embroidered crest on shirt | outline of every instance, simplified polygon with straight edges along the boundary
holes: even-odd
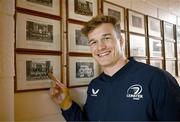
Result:
[[[92,93],[91,96],[97,96],[97,95],[99,91],[99,89],[95,90],[96,89],[92,89]]]
[[[141,93],[142,93],[142,86],[138,84],[136,84],[131,86],[130,86],[127,91],[126,97],[128,98],[132,98],[134,100],[139,100],[144,97],[143,96]]]

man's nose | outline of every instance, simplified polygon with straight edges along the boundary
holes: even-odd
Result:
[[[98,48],[97,46],[98,50],[102,50],[102,49],[106,48],[106,45],[104,41],[100,40],[99,42],[98,40],[98,46],[97,44]]]

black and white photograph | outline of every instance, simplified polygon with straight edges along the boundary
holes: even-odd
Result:
[[[55,16],[60,16],[61,11],[60,13],[61,4],[60,6],[61,2],[60,1],[62,0],[16,0],[17,2],[16,1],[17,5],[16,3],[17,7],[18,7],[26,9],[33,10],[38,12],[42,12],[48,14],[57,15]]]
[[[161,37],[161,21],[155,18],[151,17],[148,16],[148,31],[150,36]]]
[[[173,42],[165,41],[165,57],[168,58],[175,58],[175,43]]]
[[[163,68],[162,61],[163,60],[154,59],[150,59],[150,65],[157,67],[161,69]]]
[[[74,9],[76,14],[78,14],[88,16],[92,16],[93,14],[93,3],[89,1],[83,0],[74,0]]]
[[[68,86],[71,87],[77,86],[88,85],[91,80],[98,76],[99,72],[99,67],[95,60],[91,57],[86,57],[74,56],[70,56],[69,58],[68,77]]]
[[[80,24],[70,23],[68,23],[68,38],[69,52],[77,52],[86,53],[90,53],[90,49],[88,41],[88,39],[83,33],[82,35],[81,28],[84,26]]]
[[[164,23],[164,36],[165,40],[174,41],[174,28],[173,24],[165,22]]]
[[[46,50],[61,51],[61,43],[60,36],[61,38],[60,25],[61,21],[56,20],[42,17],[25,14],[21,13],[17,13],[16,22],[16,48],[36,49],[39,50]]]
[[[83,34],[82,33],[80,29],[76,29],[75,32],[76,41],[76,45],[89,46],[88,42],[88,38]]]
[[[174,70],[176,70],[175,61],[173,60],[166,60],[166,71],[167,71],[173,75],[174,77],[176,75],[176,71]]]
[[[128,10],[128,14],[129,26],[129,32],[133,32],[138,33],[145,34],[144,19],[144,15],[130,10]]]
[[[93,16],[96,16],[98,12],[97,13],[98,9],[97,2],[96,0],[68,0],[68,18],[71,19],[82,21],[86,22],[90,20]]]
[[[146,56],[146,48],[145,37],[136,35],[130,34],[130,56]]]
[[[61,68],[61,58],[60,56],[52,55],[44,55],[26,54],[16,54],[16,76],[17,74],[16,81],[16,87],[17,85],[16,91],[31,90],[36,90],[45,88],[49,88],[51,80],[49,79],[47,74],[50,68],[52,69],[54,75],[59,79],[61,79],[61,72],[60,74]]]
[[[94,67],[93,64],[94,66],[93,62],[76,62],[76,78],[90,78],[94,76]]]
[[[113,17],[116,18],[117,22],[118,20],[118,24],[116,26],[120,28],[122,29],[120,30],[124,30],[124,8],[113,3],[107,1],[103,1],[103,13],[104,15],[108,15]]]
[[[50,68],[51,64],[51,62],[49,61],[36,61],[38,62],[31,60],[27,60],[26,63],[26,80],[29,81],[44,80],[50,79],[48,77],[48,72]]]
[[[38,23],[31,21],[26,21],[26,40],[29,41],[37,41],[46,42],[53,43],[53,25],[44,24]]]
[[[160,40],[155,39],[151,38],[149,38],[149,45],[150,53],[150,57],[160,57],[161,59],[162,55],[162,41]]]

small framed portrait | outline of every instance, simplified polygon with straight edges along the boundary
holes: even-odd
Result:
[[[68,44],[69,52],[79,52],[90,53],[90,47],[88,42],[88,38],[83,34],[82,35],[81,29],[83,26],[83,25],[72,23],[68,23]]]
[[[146,44],[145,37],[143,36],[136,35],[130,34],[130,56],[138,56],[145,57],[146,55]]]
[[[97,2],[99,1],[93,0],[68,0],[68,18],[71,19],[82,21],[86,22],[89,21],[92,17],[97,15],[98,13],[98,7]]]
[[[130,10],[128,10],[128,18],[129,26],[128,24],[129,28],[129,32],[133,32],[143,34],[145,34],[145,25],[144,27],[145,22],[144,24],[145,19],[144,15],[140,13]]]
[[[16,0],[16,6],[19,7],[27,9],[36,11],[45,13],[54,15],[59,16],[60,16],[60,10],[61,0]]]
[[[48,77],[48,72],[50,67],[53,68],[53,72],[58,79],[61,79],[60,73],[61,65],[61,60],[60,56],[50,55],[44,55],[26,54],[16,54],[16,91],[20,91],[37,90],[47,88],[51,87],[50,86],[50,81],[51,81]]]
[[[117,22],[118,21],[117,25],[117,29],[118,27],[122,29],[120,30],[125,30],[124,25],[125,21],[124,23],[125,19],[124,17],[125,11],[126,10],[122,7],[107,1],[103,1],[103,13],[104,15],[108,15],[113,17],[116,18]]]
[[[167,60],[165,61],[166,63],[166,71],[168,71],[170,73],[174,76],[176,75],[176,69],[175,60]]]
[[[80,57],[70,56],[69,59],[69,69],[68,76],[69,74],[68,78],[69,78],[68,82],[68,86],[70,87],[81,86],[88,85],[91,80],[98,76],[99,72],[99,67],[95,60],[91,57]]]
[[[175,41],[174,38],[174,25],[170,23],[166,22],[164,22],[164,36],[165,40],[174,41]]]
[[[150,36],[161,37],[161,21],[155,18],[148,16],[148,31]]]
[[[161,59],[150,59],[150,65],[157,67],[161,69],[163,69],[163,63]]]
[[[150,57],[160,57],[161,59],[162,55],[162,41],[160,40],[155,39],[151,38],[149,38],[149,45],[150,53]]]
[[[180,59],[180,43],[177,43],[177,58]]]
[[[180,43],[180,26],[176,26],[176,32],[177,42]]]
[[[165,57],[168,58],[175,58],[175,43],[170,41],[165,41]]]
[[[24,48],[31,49],[46,50],[50,50],[59,51],[61,50],[60,35],[61,37],[60,28],[60,21],[46,18],[42,17],[35,16],[21,13],[17,13],[16,24],[16,48]]]

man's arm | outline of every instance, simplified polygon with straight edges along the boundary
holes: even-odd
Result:
[[[85,114],[84,116],[83,112],[77,103],[73,102],[71,98],[69,93],[69,89],[57,79],[56,78],[52,73],[49,73],[48,75],[50,79],[54,81],[55,85],[52,85],[51,90],[50,88],[51,94],[51,96],[55,103],[59,105],[62,111],[62,114],[67,121],[81,121],[85,120]]]
[[[153,100],[154,100],[154,106],[155,114],[157,118],[157,120],[172,121],[176,121],[180,120],[180,88],[175,78],[172,76],[167,72],[162,72],[164,73],[156,73],[154,78],[153,79],[151,87]]]

